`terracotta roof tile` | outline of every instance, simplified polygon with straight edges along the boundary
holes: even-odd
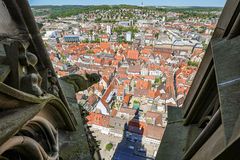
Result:
[[[151,82],[150,81],[138,80],[137,79],[136,88],[141,89],[150,89],[151,87]]]
[[[137,60],[139,56],[139,52],[136,50],[128,50],[127,53],[127,57],[128,59]]]
[[[132,95],[130,94],[126,94],[124,97],[124,101],[123,102],[128,105],[130,100],[131,100]]]
[[[88,116],[87,115],[88,122],[86,123],[91,124],[93,124],[105,127],[109,127],[110,116],[104,115],[103,115],[99,113],[90,112]]]
[[[159,140],[161,140],[163,136],[165,129],[161,127],[152,125],[146,125],[147,132],[145,132],[145,134],[147,137]]]

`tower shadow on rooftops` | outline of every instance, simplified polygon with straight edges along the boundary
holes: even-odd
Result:
[[[140,121],[139,110],[136,110],[135,116],[128,122],[126,123],[125,124],[122,140],[121,141],[117,146],[114,154],[112,160],[151,160],[154,158],[148,158],[146,153],[147,153],[142,141],[143,140],[144,130],[144,126]]]

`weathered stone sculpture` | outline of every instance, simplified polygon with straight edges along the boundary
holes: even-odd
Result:
[[[37,96],[41,96],[43,93],[43,92],[40,87],[41,85],[42,78],[41,77],[35,68],[36,63],[37,65],[38,60],[36,56],[32,53],[28,52],[25,53],[21,53],[23,54],[19,56],[19,58],[20,64],[24,66],[25,68],[26,75],[21,79],[21,89],[26,92]]]
[[[72,84],[74,86],[75,92],[77,92],[85,90],[94,84],[100,81],[101,77],[102,76],[96,73],[92,73],[92,74],[85,73],[87,74],[83,75],[72,74],[68,76],[66,76],[59,78],[67,82],[68,83]]]
[[[44,160],[48,159],[55,160],[61,159],[68,160],[74,160],[78,159],[89,160],[100,160],[101,158],[97,143],[89,130],[89,126],[86,127],[86,120],[82,113],[82,108],[79,106],[75,97],[75,92],[84,90],[100,80],[101,76],[97,74],[75,75],[64,77],[60,81],[57,77],[43,42],[29,5],[27,0],[16,1],[14,0],[0,0],[0,18],[5,20],[0,22],[0,93],[0,130],[0,159],[31,160]]]

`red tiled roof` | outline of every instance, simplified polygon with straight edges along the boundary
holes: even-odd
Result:
[[[116,116],[118,111],[116,109],[112,109],[110,115],[111,117],[115,117]]]
[[[101,100],[101,101],[105,107],[108,107],[108,103],[106,101],[109,95],[113,90],[115,87],[116,79],[114,79],[109,86],[103,96]]]
[[[104,86],[98,83],[97,83],[93,85],[94,88],[100,92],[102,92],[104,90]]]
[[[202,53],[203,53],[204,49],[203,51],[203,48],[194,48],[193,52],[191,56],[191,57],[196,56]]]
[[[132,96],[131,94],[126,94],[124,97],[124,103],[128,105],[130,100]]]
[[[124,90],[124,86],[123,85],[119,85],[117,88],[117,95],[119,96],[123,96]]]
[[[127,53],[127,57],[128,59],[137,60],[139,56],[139,52],[136,50],[128,50]]]
[[[142,54],[151,54],[152,50],[148,49],[143,49],[142,52]]]
[[[156,118],[161,117],[161,114],[156,112],[148,111],[147,111],[145,115],[145,117]]]
[[[87,124],[88,123],[89,124],[93,124],[105,127],[109,127],[110,116],[104,115],[103,115],[99,113],[90,112],[88,116],[86,117],[88,120]]]
[[[96,48],[92,50],[95,54],[98,53],[102,52],[101,51],[101,49],[100,48]]]
[[[128,48],[129,45],[127,43],[123,43],[121,44],[124,48]]]
[[[112,65],[118,66],[119,65],[119,61],[117,60],[113,60],[112,63]]]
[[[108,35],[101,35],[100,37],[104,39],[107,39],[108,37]]]
[[[126,74],[126,72],[127,68],[123,67],[119,67],[118,70],[118,74]]]
[[[150,89],[151,87],[151,82],[150,81],[138,80],[136,84],[136,88],[141,89]]]
[[[155,76],[147,75],[149,76],[145,76],[143,77],[147,80],[155,80]]]
[[[108,59],[103,59],[101,64],[104,65],[111,65],[112,64],[112,60]]]
[[[121,79],[128,78],[128,75],[126,74],[120,74],[116,76],[118,77],[116,78]]]
[[[127,108],[123,108],[123,107],[118,111],[124,113],[131,115],[135,115],[136,111],[135,109]]]
[[[139,60],[145,61],[143,62],[148,62],[149,60],[149,58],[141,56],[140,55]]]
[[[140,73],[141,71],[141,66],[139,65],[135,65],[133,66],[129,66],[128,71],[128,72],[135,73]]]
[[[149,90],[148,95],[148,97],[153,99],[160,95],[160,91],[158,89],[157,91]]]
[[[177,91],[178,94],[184,94],[185,92],[185,88],[180,86],[178,86]]]
[[[106,76],[103,76],[102,78],[108,85],[109,80]]]
[[[114,58],[117,60],[122,61],[123,57],[124,56],[118,55],[117,54]]]
[[[57,74],[61,77],[68,75],[69,75],[69,73],[65,71],[57,71]]]
[[[159,140],[161,140],[163,136],[165,130],[164,129],[164,128],[158,126],[150,125],[146,125],[146,129],[145,136],[147,136],[147,137]]]
[[[154,99],[155,98],[159,96],[160,96],[160,91],[158,90],[156,91],[148,89],[135,89],[134,92],[134,96],[139,97],[145,96],[146,97]]]
[[[106,42],[101,42],[100,44],[100,48],[104,50],[105,49],[111,48],[110,47],[110,43]]]
[[[92,105],[97,101],[98,97],[98,96],[94,94],[88,97],[88,102],[91,106]]]
[[[102,60],[101,58],[95,57],[94,58],[94,62],[98,64],[101,64]]]
[[[131,81],[132,80],[127,80],[129,79],[125,80],[124,79],[123,83],[125,86],[129,85]]]

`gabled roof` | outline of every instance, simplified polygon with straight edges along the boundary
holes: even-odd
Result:
[[[148,111],[147,111],[145,115],[145,117],[154,118],[161,118],[161,114],[156,112]]]
[[[128,59],[137,60],[139,56],[139,52],[136,50],[127,50],[127,57]]]
[[[151,82],[150,81],[138,80],[137,79],[136,88],[141,89],[150,89],[151,87]]]

